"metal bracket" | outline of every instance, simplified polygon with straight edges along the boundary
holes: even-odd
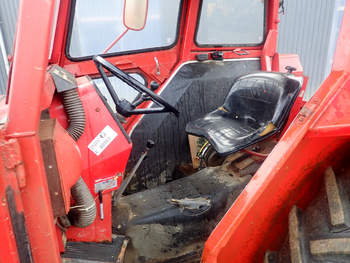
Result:
[[[16,139],[9,139],[11,140],[5,142],[3,145],[1,152],[4,162],[5,169],[12,170],[16,173],[16,175],[19,187],[20,188],[21,188],[25,187],[26,183],[25,175],[25,171],[20,151],[20,147]]]
[[[75,89],[77,85],[74,75],[57,65],[53,65],[49,70],[49,72],[52,77],[53,81],[54,81],[57,92],[59,93],[70,90]]]

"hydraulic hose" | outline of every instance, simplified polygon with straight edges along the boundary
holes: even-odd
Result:
[[[95,201],[82,177],[80,177],[75,185],[71,189],[71,193],[74,200],[76,204],[69,210],[68,216],[70,223],[75,226],[81,228],[89,226],[95,220],[96,216],[96,205]],[[84,132],[86,122],[84,109],[78,93],[77,89],[71,89],[61,93],[62,97],[63,105],[67,115],[69,124],[67,131],[76,142]]]

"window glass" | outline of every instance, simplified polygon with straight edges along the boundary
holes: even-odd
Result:
[[[132,103],[137,97],[139,93],[139,92],[134,89],[124,82],[118,78],[114,76],[110,76],[109,79],[120,100],[125,99]],[[102,78],[95,78],[97,79],[93,79],[93,81],[96,85],[105,98],[107,102],[114,112],[116,112],[115,104]],[[141,83],[145,85],[146,85],[145,79],[139,74],[135,73],[128,74],[133,77]]]
[[[197,31],[196,41],[198,45],[254,45],[262,43],[264,39],[265,13],[265,0],[203,0],[200,15],[199,25]]]
[[[68,44],[68,55],[73,58],[76,58],[102,54],[104,50],[126,30],[123,24],[123,16],[124,0],[76,0],[72,27],[70,34],[70,40]],[[143,50],[145,49],[162,48],[170,46],[176,41],[176,35],[177,31],[181,0],[173,0],[169,1],[159,0],[149,0],[147,21],[144,29],[140,31],[135,31],[129,30],[115,45],[108,53]]]

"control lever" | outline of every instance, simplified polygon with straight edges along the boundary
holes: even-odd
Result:
[[[148,152],[155,144],[152,140],[148,140],[147,142],[145,151],[142,154],[136,164],[133,168],[131,172],[127,178],[121,183],[121,185],[114,196],[113,201],[114,205],[118,202],[124,192],[130,183],[132,179],[135,175],[137,170],[141,164],[142,162],[146,157],[148,153]]]
[[[297,68],[290,66],[286,66],[285,68],[288,72],[290,74],[294,73],[292,72],[295,71],[297,70]]]
[[[98,193],[99,200],[100,204],[100,219],[103,220],[104,220],[104,216],[103,205],[103,193],[101,189]]]

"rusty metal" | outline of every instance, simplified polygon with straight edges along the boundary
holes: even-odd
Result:
[[[123,263],[124,261],[126,251],[128,243],[129,243],[129,240],[128,239],[124,239],[120,252],[117,259],[116,263]]]

